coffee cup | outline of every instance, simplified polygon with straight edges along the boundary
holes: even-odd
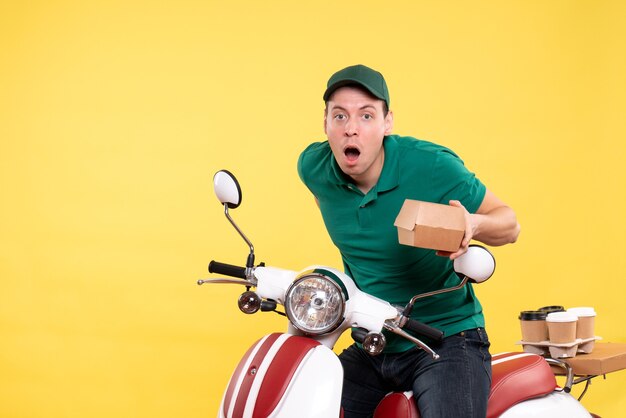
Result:
[[[538,309],[538,311],[546,312],[546,314],[548,314],[554,312],[558,312],[565,311],[565,309],[563,306],[559,305],[552,305],[550,306],[545,306]]]
[[[526,342],[542,342],[548,340],[548,332],[546,324],[546,318],[547,314],[545,312],[535,311],[522,311],[519,316],[522,334],[522,340]]]
[[[556,344],[561,344],[570,343],[576,341],[577,336],[576,336],[578,317],[574,313],[566,312],[554,312],[547,315],[546,320],[550,342]]]
[[[577,307],[573,308],[570,308],[566,311],[574,314],[578,316],[578,321],[577,328],[576,337],[582,339],[587,339],[595,337],[595,321],[596,313],[593,307]]]

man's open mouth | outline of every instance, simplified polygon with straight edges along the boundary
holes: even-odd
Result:
[[[357,160],[360,155],[360,151],[358,148],[349,146],[344,149],[344,156],[345,154],[347,160],[349,161],[353,161]]]

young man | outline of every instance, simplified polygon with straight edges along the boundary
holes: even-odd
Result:
[[[413,295],[459,284],[450,261],[466,252],[472,238],[492,246],[515,242],[519,233],[519,226],[514,212],[485,187],[451,150],[429,142],[391,134],[393,126],[393,114],[389,109],[389,93],[383,75],[361,64],[341,69],[330,77],[323,97],[326,103],[323,125],[328,141],[312,144],[303,151],[298,162],[298,171],[302,180],[315,197],[330,236],[340,251],[346,271],[362,290],[396,305],[404,306]],[[444,331],[444,342],[432,346],[442,357],[436,361],[407,341],[388,334],[386,350],[379,356],[371,357],[355,344],[340,354],[345,373],[342,403],[346,418],[371,416],[377,404],[388,392],[412,390],[422,417],[485,417],[491,378],[489,343],[484,327],[482,308],[470,285],[460,290],[425,299],[415,306],[412,317]],[[466,223],[465,235],[459,250],[451,254],[399,245],[394,220],[406,198],[464,207]]]

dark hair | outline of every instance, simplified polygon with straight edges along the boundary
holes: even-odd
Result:
[[[368,90],[361,85],[357,83],[349,83],[351,84],[347,84],[340,86],[343,87],[349,87],[357,89],[362,92],[369,96],[371,98],[376,100],[380,100],[382,102],[383,112],[383,116],[386,117],[389,111],[387,104],[384,100],[382,100],[375,96]],[[328,101],[325,102],[326,110],[328,107]],[[330,95],[329,99],[330,101],[330,99],[334,93],[334,92]]]

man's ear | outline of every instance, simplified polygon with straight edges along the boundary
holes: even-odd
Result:
[[[324,112],[323,125],[324,125],[323,127],[325,135],[327,135],[327,111],[328,111],[327,107],[325,107]]]
[[[391,134],[391,133],[393,129],[393,113],[394,112],[390,111],[386,114],[384,126],[385,124],[385,130],[384,134],[387,135]]]

